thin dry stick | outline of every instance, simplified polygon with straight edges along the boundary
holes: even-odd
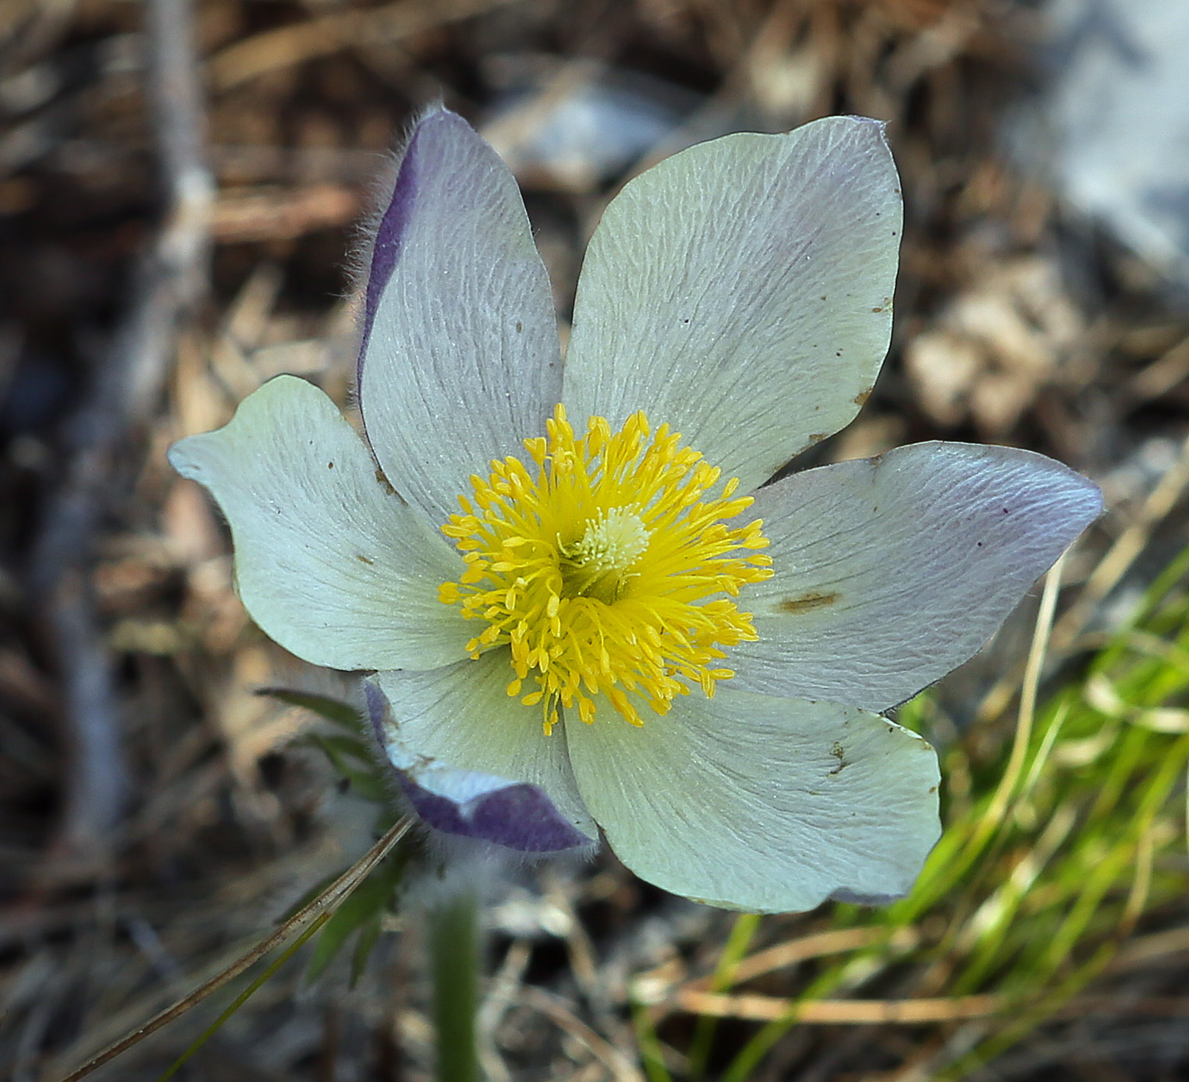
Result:
[[[344,185],[323,183],[302,187],[289,191],[279,191],[271,187],[222,197],[213,209],[211,223],[212,235],[221,243],[291,239],[321,229],[342,227],[358,217],[360,209],[360,194]]]
[[[287,920],[271,935],[237,959],[233,963],[189,994],[88,1059],[84,1064],[63,1078],[60,1082],[77,1082],[175,1019],[238,976],[280,944],[338,906],[391,851],[411,827],[412,820],[406,817],[400,820],[362,857],[319,895]]]
[[[526,940],[515,940],[511,945],[497,974],[489,983],[487,994],[478,1012],[479,1054],[480,1064],[489,1082],[513,1082],[512,1077],[495,1044],[494,1035],[517,992],[524,982],[524,975],[531,957],[531,946]]]
[[[411,3],[407,0],[400,1],[377,9],[336,11],[290,26],[261,33],[227,47],[213,58],[208,65],[210,82],[216,93],[223,92],[261,75],[340,51],[346,47],[381,43],[390,44],[450,22],[456,21],[507,5],[515,0],[447,0],[435,3]]]
[[[808,935],[761,950],[742,959],[732,972],[732,984],[738,985],[773,971],[791,966],[801,962],[829,955],[845,953],[886,942],[895,948],[911,949],[919,943],[919,934],[914,928],[903,928],[891,933],[885,928],[851,928],[825,931]],[[707,991],[710,987],[712,976],[706,976],[685,983],[682,987],[686,990]]]
[[[1015,735],[1007,767],[990,804],[979,825],[979,834],[986,834],[1001,823],[1010,801],[1016,791],[1030,742],[1040,679],[1052,630],[1064,559],[1062,555],[1047,574],[1020,693],[1020,704]]]
[[[1154,362],[1148,365],[1128,381],[1127,389],[1136,400],[1143,402],[1158,398],[1171,391],[1189,376],[1189,338],[1184,338]]]
[[[617,1082],[644,1082],[644,1075],[618,1049],[572,1013],[565,1001],[538,987],[526,986],[516,995],[516,1001],[545,1015],[588,1050],[607,1070]]]
[[[1133,520],[1115,541],[1087,580],[1078,598],[1057,623],[1050,637],[1050,649],[1059,656],[1072,647],[1101,602],[1123,577],[1146,546],[1153,530],[1172,511],[1189,486],[1189,438],[1185,439],[1177,459],[1146,499]],[[1015,694],[1017,675],[1010,673],[998,681],[983,698],[977,713],[978,720],[983,721],[999,716]]]
[[[685,989],[678,992],[677,1001],[681,1009],[701,1015],[770,1023],[794,1017],[799,1023],[841,1025],[908,1024],[947,1022],[986,1017],[1001,1013],[1010,1005],[1006,997],[996,995],[890,1000],[798,1000],[754,994],[718,994]]]
[[[765,949],[742,960],[734,972],[734,983],[738,984],[777,969],[822,956],[848,952],[886,941],[894,948],[907,950],[919,944],[919,933],[913,928],[902,928],[890,934],[885,928],[854,928],[828,931],[810,935]]]
[[[1131,934],[1144,911],[1150,891],[1154,853],[1153,826],[1150,822],[1138,841],[1136,859],[1136,872],[1123,914],[1113,934],[1114,939],[1118,942],[1126,940]]]
[[[1131,938],[1120,949],[1108,965],[1106,972],[1116,972],[1147,965],[1157,960],[1169,961],[1173,955],[1189,952],[1189,927],[1178,927]]]
[[[120,815],[128,783],[119,743],[118,709],[106,652],[95,616],[90,581],[92,539],[108,496],[116,451],[132,425],[144,418],[157,400],[174,353],[175,332],[182,315],[196,304],[205,289],[209,239],[206,225],[214,187],[203,158],[204,126],[188,0],[154,0],[147,6],[150,58],[147,97],[153,108],[153,131],[167,205],[166,217],[136,268],[132,301],[87,400],[70,428],[74,452],[63,486],[49,506],[41,531],[33,579],[47,615],[67,702],[69,771],[59,847],[70,857],[103,852],[108,834]]]
[[[1040,680],[1051,635],[1064,560],[1064,555],[1052,567],[1047,574],[1020,691],[1020,702],[1016,727],[1008,763],[989,804],[976,823],[973,836],[968,844],[970,850],[977,853],[987,844],[1015,806],[1013,799],[1020,801],[1029,781],[1024,778],[1024,789],[1020,784],[1032,734]],[[960,935],[962,927],[967,927],[967,904],[963,902],[951,917],[948,936]],[[937,959],[926,973],[926,983],[943,963]],[[1001,836],[997,842],[992,842],[992,851],[1003,841]]]
[[[1096,607],[1119,582],[1144,550],[1154,528],[1170,513],[1189,487],[1189,436],[1181,446],[1178,457],[1145,501],[1135,519],[1117,539],[1087,581],[1079,599],[1063,616],[1052,635],[1054,649],[1065,650],[1070,646],[1087,624]]]

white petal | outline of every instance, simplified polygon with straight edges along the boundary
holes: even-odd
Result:
[[[522,852],[545,853],[576,849],[592,849],[597,839],[596,827],[588,822],[590,833],[581,833],[539,787],[522,781],[458,768],[438,759],[428,759],[408,747],[383,694],[371,681],[366,682],[369,715],[376,739],[392,766],[405,796],[421,819],[442,833],[471,838]]]
[[[898,448],[879,458],[842,463],[799,473],[758,491],[746,514],[764,519],[774,577],[746,589],[740,607],[753,612],[760,641],[733,648],[728,663],[737,673],[731,686],[775,694],[829,699],[878,711],[904,701],[976,653],[1039,577],[1101,511],[1101,495],[1092,483],[1051,458],[1015,449],[947,443],[929,443]]]
[[[462,560],[420,514],[395,496],[378,474],[367,447],[324,393],[302,379],[284,375],[265,384],[240,404],[232,421],[222,429],[182,440],[171,449],[169,459],[178,472],[208,487],[229,521],[234,542],[237,585],[244,604],[258,625],[280,645],[311,663],[346,670],[388,667],[436,667],[463,657],[470,630],[454,609],[437,601],[438,585],[461,574]]]
[[[526,212],[513,176],[491,148],[460,117],[441,109],[420,120],[405,152],[391,202],[380,224],[368,286],[368,325],[360,363],[359,398],[369,440],[388,479],[404,497],[439,523],[458,510],[457,495],[470,492],[469,476],[485,472],[491,459],[523,452],[523,439],[541,435],[560,393],[560,366],[555,314],[547,274],[534,245]]]
[[[493,649],[476,660],[469,659],[432,672],[379,672],[375,679],[388,699],[406,760],[393,764],[409,772],[415,782],[436,793],[442,784],[455,784],[438,770],[465,771],[537,786],[547,795],[561,814],[587,838],[597,838],[597,830],[579,795],[567,754],[566,741],[559,725],[548,737],[544,734],[540,709],[526,706],[505,692],[514,675],[507,649]],[[457,800],[464,794],[447,788],[438,794]]]
[[[563,401],[578,425],[589,413],[604,415],[617,427],[631,412],[644,408],[653,424],[667,423],[712,464],[741,479],[744,491],[759,485],[799,451],[850,422],[873,385],[889,343],[892,299],[901,229],[901,200],[897,175],[880,123],[832,116],[783,135],[736,134],[678,153],[629,183],[608,207],[593,236],[580,277],[564,377]]]
[[[567,737],[580,791],[617,855],[639,876],[671,892],[731,908],[762,912],[805,911],[831,896],[886,900],[907,893],[939,833],[936,756],[926,742],[883,718],[834,705],[722,690],[710,701],[696,693],[679,701],[667,716],[649,716],[642,727],[633,727],[615,718],[568,726]]]

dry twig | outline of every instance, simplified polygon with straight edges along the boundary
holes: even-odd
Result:
[[[205,124],[192,39],[189,0],[152,0],[147,9],[151,60],[146,91],[153,108],[153,129],[166,202],[166,216],[139,261],[127,313],[70,432],[73,457],[64,480],[43,521],[33,581],[43,603],[65,693],[68,769],[58,850],[67,858],[101,852],[110,831],[120,815],[128,784],[120,750],[118,715],[108,658],[96,623],[89,575],[93,536],[110,494],[115,453],[133,425],[143,420],[156,401],[174,353],[175,333],[181,317],[197,303],[205,289],[213,182],[204,160]]]
[[[65,1077],[61,1082],[77,1082],[185,1013],[244,972],[282,943],[316,922],[326,920],[393,849],[408,832],[413,822],[407,817],[398,820],[370,850],[321,893],[286,920],[275,932],[238,957],[229,965],[181,999],[91,1057],[82,1065]]]

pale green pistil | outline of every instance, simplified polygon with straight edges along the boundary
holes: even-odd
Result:
[[[625,579],[632,566],[647,550],[650,536],[639,513],[629,507],[615,507],[608,510],[599,509],[595,517],[586,521],[584,533],[578,542],[562,548],[563,596],[592,596],[611,604],[620,596]]]

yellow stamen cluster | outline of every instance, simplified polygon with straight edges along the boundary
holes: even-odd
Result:
[[[560,708],[576,708],[581,721],[593,722],[599,693],[631,724],[643,724],[637,705],[645,702],[660,715],[694,683],[712,697],[716,682],[734,674],[720,665],[726,647],[756,638],[751,614],[740,612],[732,600],[744,584],[769,578],[771,559],[756,552],[768,545],[759,520],[736,527],[726,525],[752,503],[751,497],[734,497],[736,478],[712,494],[721,474],[664,424],[652,435],[644,412],[634,413],[615,434],[603,417],[590,417],[585,437],[577,438],[560,404],[547,426],[547,437],[524,440],[535,471],[514,457],[492,462],[489,479],[472,476],[473,498],[460,497],[461,509],[442,530],[462,551],[467,566],[459,581],[442,584],[439,599],[488,624],[466,647],[474,659],[492,648],[510,646],[513,677],[506,691],[531,706],[541,704],[546,734],[558,721]]]

